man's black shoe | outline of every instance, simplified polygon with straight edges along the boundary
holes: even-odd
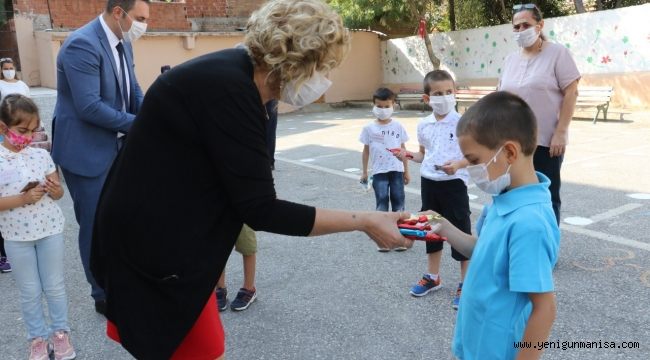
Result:
[[[95,301],[95,311],[100,314],[105,316],[106,312],[106,301],[104,300],[97,300],[99,301]]]

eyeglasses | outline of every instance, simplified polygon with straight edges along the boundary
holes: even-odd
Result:
[[[7,57],[8,58],[0,58],[0,62],[5,62],[5,61],[9,62],[13,62],[13,60],[12,59]]]
[[[537,7],[536,5],[532,3],[527,3],[529,4],[517,4],[513,5],[513,10],[518,11],[522,10],[523,9],[529,9],[527,10],[533,9],[537,9]]]

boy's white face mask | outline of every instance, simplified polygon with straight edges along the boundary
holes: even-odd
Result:
[[[503,149],[503,147],[501,147],[490,161],[486,163],[468,166],[466,169],[470,177],[477,186],[478,188],[487,193],[494,196],[501,194],[511,183],[511,179],[509,171],[511,166],[509,165],[505,173],[493,180],[490,180],[487,168],[490,164],[495,163],[498,155]]]
[[[314,72],[313,76],[303,83],[299,90],[297,87],[297,82],[293,80],[287,83],[283,88],[280,100],[290,105],[302,107],[314,102],[322,96],[332,84],[332,82],[319,72]]]
[[[393,107],[385,108],[380,108],[374,105],[373,110],[373,114],[380,120],[386,120],[390,118],[393,113]]]
[[[429,104],[433,111],[437,115],[445,115],[452,111],[456,104],[455,94],[448,94],[450,95],[436,96],[429,96]]]

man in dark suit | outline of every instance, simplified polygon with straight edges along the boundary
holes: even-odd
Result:
[[[79,224],[79,250],[86,277],[92,288],[91,294],[95,301],[95,310],[103,314],[106,308],[104,291],[98,286],[89,269],[89,262],[93,225],[98,199],[109,169],[121,146],[124,137],[129,130],[144,98],[134,72],[132,43],[146,31],[146,22],[149,17],[149,0],[108,0],[104,13],[70,35],[61,48],[57,60],[57,86],[58,94],[53,123],[53,142],[52,155],[54,160],[61,168],[73,201],[76,219]]]

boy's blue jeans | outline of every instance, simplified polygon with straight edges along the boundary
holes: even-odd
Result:
[[[404,172],[392,171],[390,172],[377,174],[373,174],[373,182],[372,184],[376,199],[376,211],[388,211],[390,201],[391,207],[393,212],[403,211],[405,202],[404,181]]]
[[[13,275],[20,292],[20,300],[23,317],[27,328],[29,340],[38,337],[47,338],[52,332],[60,330],[70,331],[67,320],[68,314],[68,308],[64,282],[64,267],[63,260],[65,247],[62,234],[57,234],[34,241],[6,241],[5,246],[12,263]],[[41,299],[43,292],[47,302],[51,323],[50,329],[48,329]]]

